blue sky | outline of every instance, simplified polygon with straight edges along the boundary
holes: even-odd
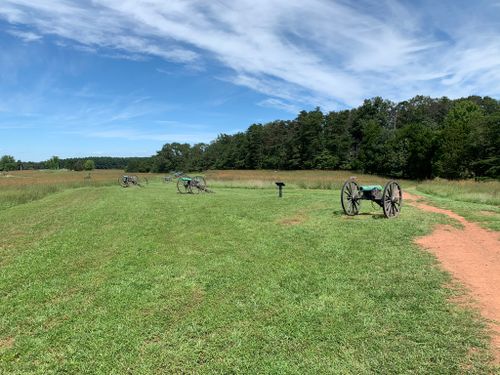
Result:
[[[55,154],[61,157],[100,155],[123,156],[150,156],[166,142],[210,142],[220,133],[233,133],[255,123],[294,118],[298,111],[319,106],[325,111],[356,107],[365,98],[379,96],[396,101],[407,99],[418,94],[453,98],[477,94],[500,98],[500,0],[482,1],[429,1],[237,0],[204,1],[200,0],[0,0],[0,154],[11,154],[21,160],[44,160]]]

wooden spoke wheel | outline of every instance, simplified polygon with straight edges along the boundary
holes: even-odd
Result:
[[[143,186],[148,185],[149,182],[147,178],[142,176],[135,176],[136,178],[136,184],[141,187],[145,187]]]
[[[202,187],[197,177],[193,177],[193,178],[190,182],[191,192],[194,194],[199,194],[202,190],[203,192]]]
[[[127,176],[123,176],[119,177],[118,181],[120,185],[120,186],[124,187],[128,187],[129,185],[129,177]]]
[[[126,182],[127,186],[142,186],[141,183],[143,182],[141,178],[140,178],[136,175],[128,175],[125,179],[125,175],[123,178],[125,182],[126,179]]]
[[[341,201],[342,207],[346,215],[351,216],[357,215],[359,212],[361,200],[360,197],[360,191],[359,186],[356,182],[352,180],[347,180],[344,184],[341,190]]]
[[[177,182],[177,189],[179,193],[183,194],[192,193],[191,182],[191,180],[185,180],[181,178],[179,178]]]
[[[195,190],[196,193],[198,193],[201,191],[206,191],[206,181],[204,177],[202,176],[195,176],[192,181],[193,183],[193,188],[197,188]]]
[[[385,217],[390,218],[396,217],[400,214],[402,203],[402,190],[400,186],[397,182],[393,181],[389,181],[385,186],[383,191],[382,200],[382,205]]]

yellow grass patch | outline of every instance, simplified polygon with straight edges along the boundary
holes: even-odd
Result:
[[[12,337],[7,337],[9,338],[0,339],[0,350],[5,349],[11,349],[14,345],[15,339]]]
[[[117,180],[123,173],[123,171],[117,170],[95,170],[90,172],[86,171],[80,171],[82,172],[61,170],[57,171],[45,170],[28,170],[26,171],[13,171],[6,175],[0,175],[0,187],[11,187],[37,185],[53,185],[79,183],[83,184],[88,181],[97,182],[112,181]],[[90,175],[90,178],[85,178]]]
[[[360,185],[373,184],[377,184],[384,185],[390,179],[373,175],[369,175],[358,173],[351,171],[334,171],[314,170],[286,171],[264,170],[214,170],[205,172],[206,180],[222,183],[228,186],[257,187],[274,187],[274,182],[279,181],[284,181],[287,187],[294,187],[310,189],[340,189],[345,181],[354,175]]]
[[[294,215],[289,217],[283,218],[278,221],[279,224],[285,226],[291,226],[298,225],[306,221],[308,218],[306,215],[302,214],[296,214]]]

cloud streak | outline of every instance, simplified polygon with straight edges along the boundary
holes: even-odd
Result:
[[[228,69],[222,79],[245,86],[269,97],[259,104],[290,111],[296,108],[319,105],[328,110],[359,105],[363,98],[380,95],[397,101],[418,94],[455,97],[473,94],[500,96],[500,28],[498,20],[500,9],[495,2],[462,3],[459,11],[456,2],[414,5],[393,0],[349,2],[324,0],[270,0],[266,1],[244,0],[233,1],[133,0],[72,1],[67,0],[4,0],[0,6],[0,17],[16,27],[16,36],[27,41],[39,40],[43,34],[74,42],[94,52],[117,57],[155,56],[173,62],[190,65],[215,64]],[[18,31],[20,26],[27,27],[29,31]]]
[[[29,129],[47,132],[57,135],[74,135],[87,138],[134,141],[135,142],[146,141],[192,143],[207,142],[217,137],[217,131],[211,131],[204,124],[186,123],[175,120],[166,120],[172,115],[168,113],[177,107],[163,102],[159,102],[148,96],[133,94],[118,96],[108,94],[104,92],[96,92],[88,85],[71,94],[61,91],[58,97],[65,106],[53,106],[50,99],[45,99],[46,88],[42,87],[40,92],[34,92],[27,94],[19,94],[3,105],[0,101],[0,127],[0,131]],[[59,89],[52,87],[53,92],[59,93]],[[150,122],[155,122],[155,126],[151,127]],[[163,118],[163,120],[152,120],[155,118]]]
[[[23,31],[12,29],[11,30],[7,30],[7,32],[11,35],[19,38],[26,42],[33,42],[42,39],[42,36],[39,35],[32,32],[27,31]]]

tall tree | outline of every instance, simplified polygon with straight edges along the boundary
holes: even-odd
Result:
[[[471,168],[476,176],[483,176],[487,177],[500,178],[500,111],[490,114],[478,119],[472,131],[471,137],[472,159],[472,163]]]
[[[324,140],[325,151],[327,152],[328,164],[325,169],[334,169],[338,168],[343,169],[350,169],[351,157],[352,139],[349,133],[351,111],[346,110],[344,111],[328,113],[325,117]]]
[[[246,134],[246,145],[245,160],[244,169],[262,169],[264,157],[263,152],[263,128],[261,124],[253,124],[247,129]]]
[[[153,166],[153,170],[156,172],[168,172],[173,170],[177,171],[185,169],[187,157],[189,156],[190,146],[189,144],[171,143],[166,143],[162,148],[157,154],[154,159]]]
[[[324,117],[318,106],[315,110],[310,112],[302,111],[296,119],[298,131],[294,140],[298,149],[300,157],[300,167],[303,169],[309,169],[317,167],[316,164],[316,155],[320,154],[323,150],[322,132],[323,128]]]
[[[436,142],[435,133],[430,126],[425,123],[417,123],[409,124],[399,129],[394,133],[394,137],[387,145],[384,154],[386,157],[382,171],[387,174],[412,179],[423,179],[432,177],[432,164],[436,150]]]
[[[11,171],[17,169],[17,164],[14,157],[10,155],[3,155],[0,159],[0,170],[3,171]]]
[[[46,168],[56,170],[60,168],[60,158],[57,156],[53,156],[53,157],[45,162]]]
[[[91,159],[87,159],[84,163],[83,165],[83,169],[87,171],[90,171],[95,169],[95,164],[93,160]]]
[[[454,103],[445,118],[443,127],[440,134],[441,138],[441,145],[437,159],[435,162],[436,174],[448,178],[466,178],[472,176],[471,161],[472,163],[472,149],[471,151],[472,140],[471,136],[474,124],[480,121],[483,115],[482,111],[478,105],[468,100],[461,100]]]

